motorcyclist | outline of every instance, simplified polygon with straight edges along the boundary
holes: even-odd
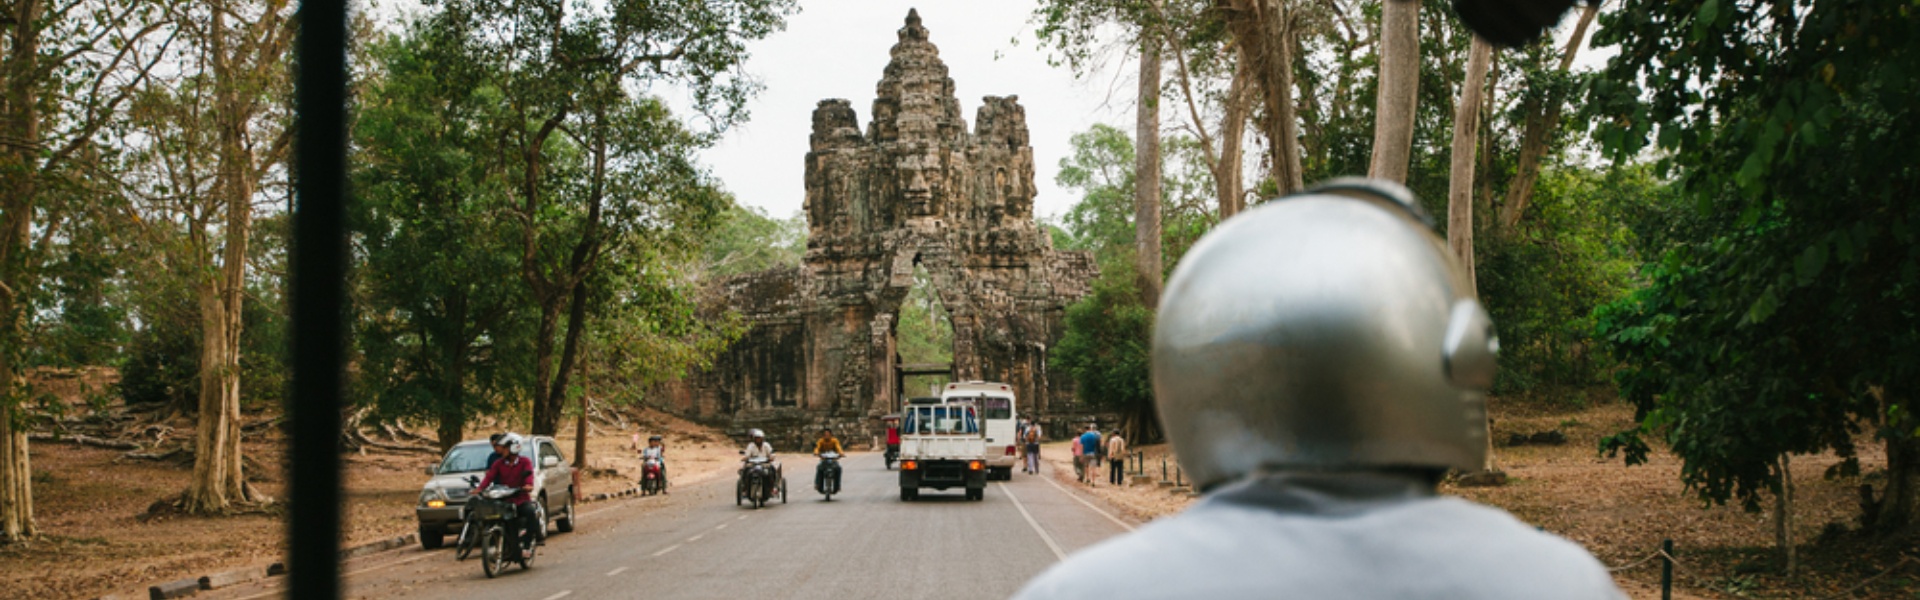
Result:
[[[1188,251],[1163,289],[1152,339],[1152,376],[1159,415],[1181,464],[1206,496],[1191,509],[1078,553],[1029,582],[1015,598],[1471,598],[1624,598],[1603,566],[1578,545],[1530,526],[1502,511],[1436,493],[1447,469],[1482,470],[1488,448],[1484,394],[1493,381],[1498,341],[1466,278],[1405,187],[1381,181],[1345,179],[1262,205],[1221,224]]]
[[[889,460],[898,459],[901,443],[900,424],[898,419],[891,417],[885,420],[886,426],[886,454]]]
[[[830,452],[837,454],[844,454],[841,443],[833,434],[830,428],[822,428],[820,435],[813,448],[813,455],[819,457],[825,453]],[[823,460],[816,467],[815,489],[820,489],[825,478],[827,462]]]
[[[665,447],[662,435],[655,434],[649,437],[647,446],[640,449],[640,455],[644,465],[649,460],[658,462],[660,476],[663,482],[666,478],[666,468],[664,458]]]
[[[750,441],[742,452],[743,458],[742,474],[744,475],[744,466],[746,461],[756,458],[764,458],[768,460],[773,468],[777,479],[781,471],[781,465],[775,458],[771,445],[766,441],[764,432],[757,428],[749,430]]]
[[[503,432],[498,432],[490,435],[489,438],[490,447],[498,448],[501,438],[506,434]],[[486,467],[491,467],[493,463],[499,459],[503,454],[496,449],[486,457]]]
[[[507,541],[512,553],[519,553],[518,539],[522,531],[532,531],[536,542],[544,546],[544,527],[538,522],[537,509],[530,496],[534,488],[535,476],[531,459],[519,453],[524,440],[516,433],[505,433],[493,442],[495,453],[501,457],[489,466],[477,489],[484,490],[496,483],[517,490],[514,494],[503,499],[514,506],[518,519],[508,521]]]

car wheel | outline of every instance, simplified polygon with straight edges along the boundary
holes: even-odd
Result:
[[[570,533],[574,531],[575,525],[574,520],[576,516],[576,510],[577,506],[573,503],[569,501],[564,517],[556,518],[555,523],[556,531],[560,533]]]
[[[422,547],[427,550],[434,550],[442,547],[444,542],[444,535],[440,528],[422,525],[419,529],[419,537]]]

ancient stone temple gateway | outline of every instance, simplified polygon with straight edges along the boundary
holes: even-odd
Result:
[[[763,427],[779,441],[797,442],[807,429],[828,424],[860,441],[877,425],[873,417],[895,411],[900,401],[897,387],[896,318],[918,265],[926,269],[954,327],[952,375],[959,380],[985,379],[1013,384],[1023,413],[1064,408],[1073,400],[1070,378],[1046,373],[1046,351],[1064,335],[1063,309],[1087,293],[1096,272],[1090,254],[1052,250],[1048,235],[1032,219],[1034,167],[1024,112],[1016,97],[986,97],[969,132],[947,70],[916,12],[910,12],[877,88],[870,121],[863,135],[849,100],[825,99],[815,108],[806,169],[807,250],[801,267],[736,276],[716,283],[715,297],[747,318],[752,328],[707,370],[659,387],[650,396],[652,402],[698,420],[740,428]]]

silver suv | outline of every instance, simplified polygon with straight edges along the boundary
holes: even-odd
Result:
[[[457,534],[463,521],[465,504],[471,493],[471,481],[477,481],[484,475],[492,449],[487,439],[464,441],[454,446],[439,463],[425,468],[431,477],[425,484],[416,506],[421,544],[426,549],[441,548],[446,534]],[[535,488],[532,494],[557,531],[563,533],[573,531],[576,517],[574,473],[551,436],[531,436],[521,449],[521,455],[531,458],[535,469]]]

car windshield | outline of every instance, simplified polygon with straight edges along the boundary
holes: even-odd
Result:
[[[485,445],[472,445],[468,446],[457,446],[448,453],[438,469],[438,473],[443,474],[482,471],[487,469],[487,457],[492,453],[492,449]]]
[[[969,434],[978,433],[978,425],[973,407],[964,405],[918,406],[906,412],[904,430],[908,432],[922,434]]]

